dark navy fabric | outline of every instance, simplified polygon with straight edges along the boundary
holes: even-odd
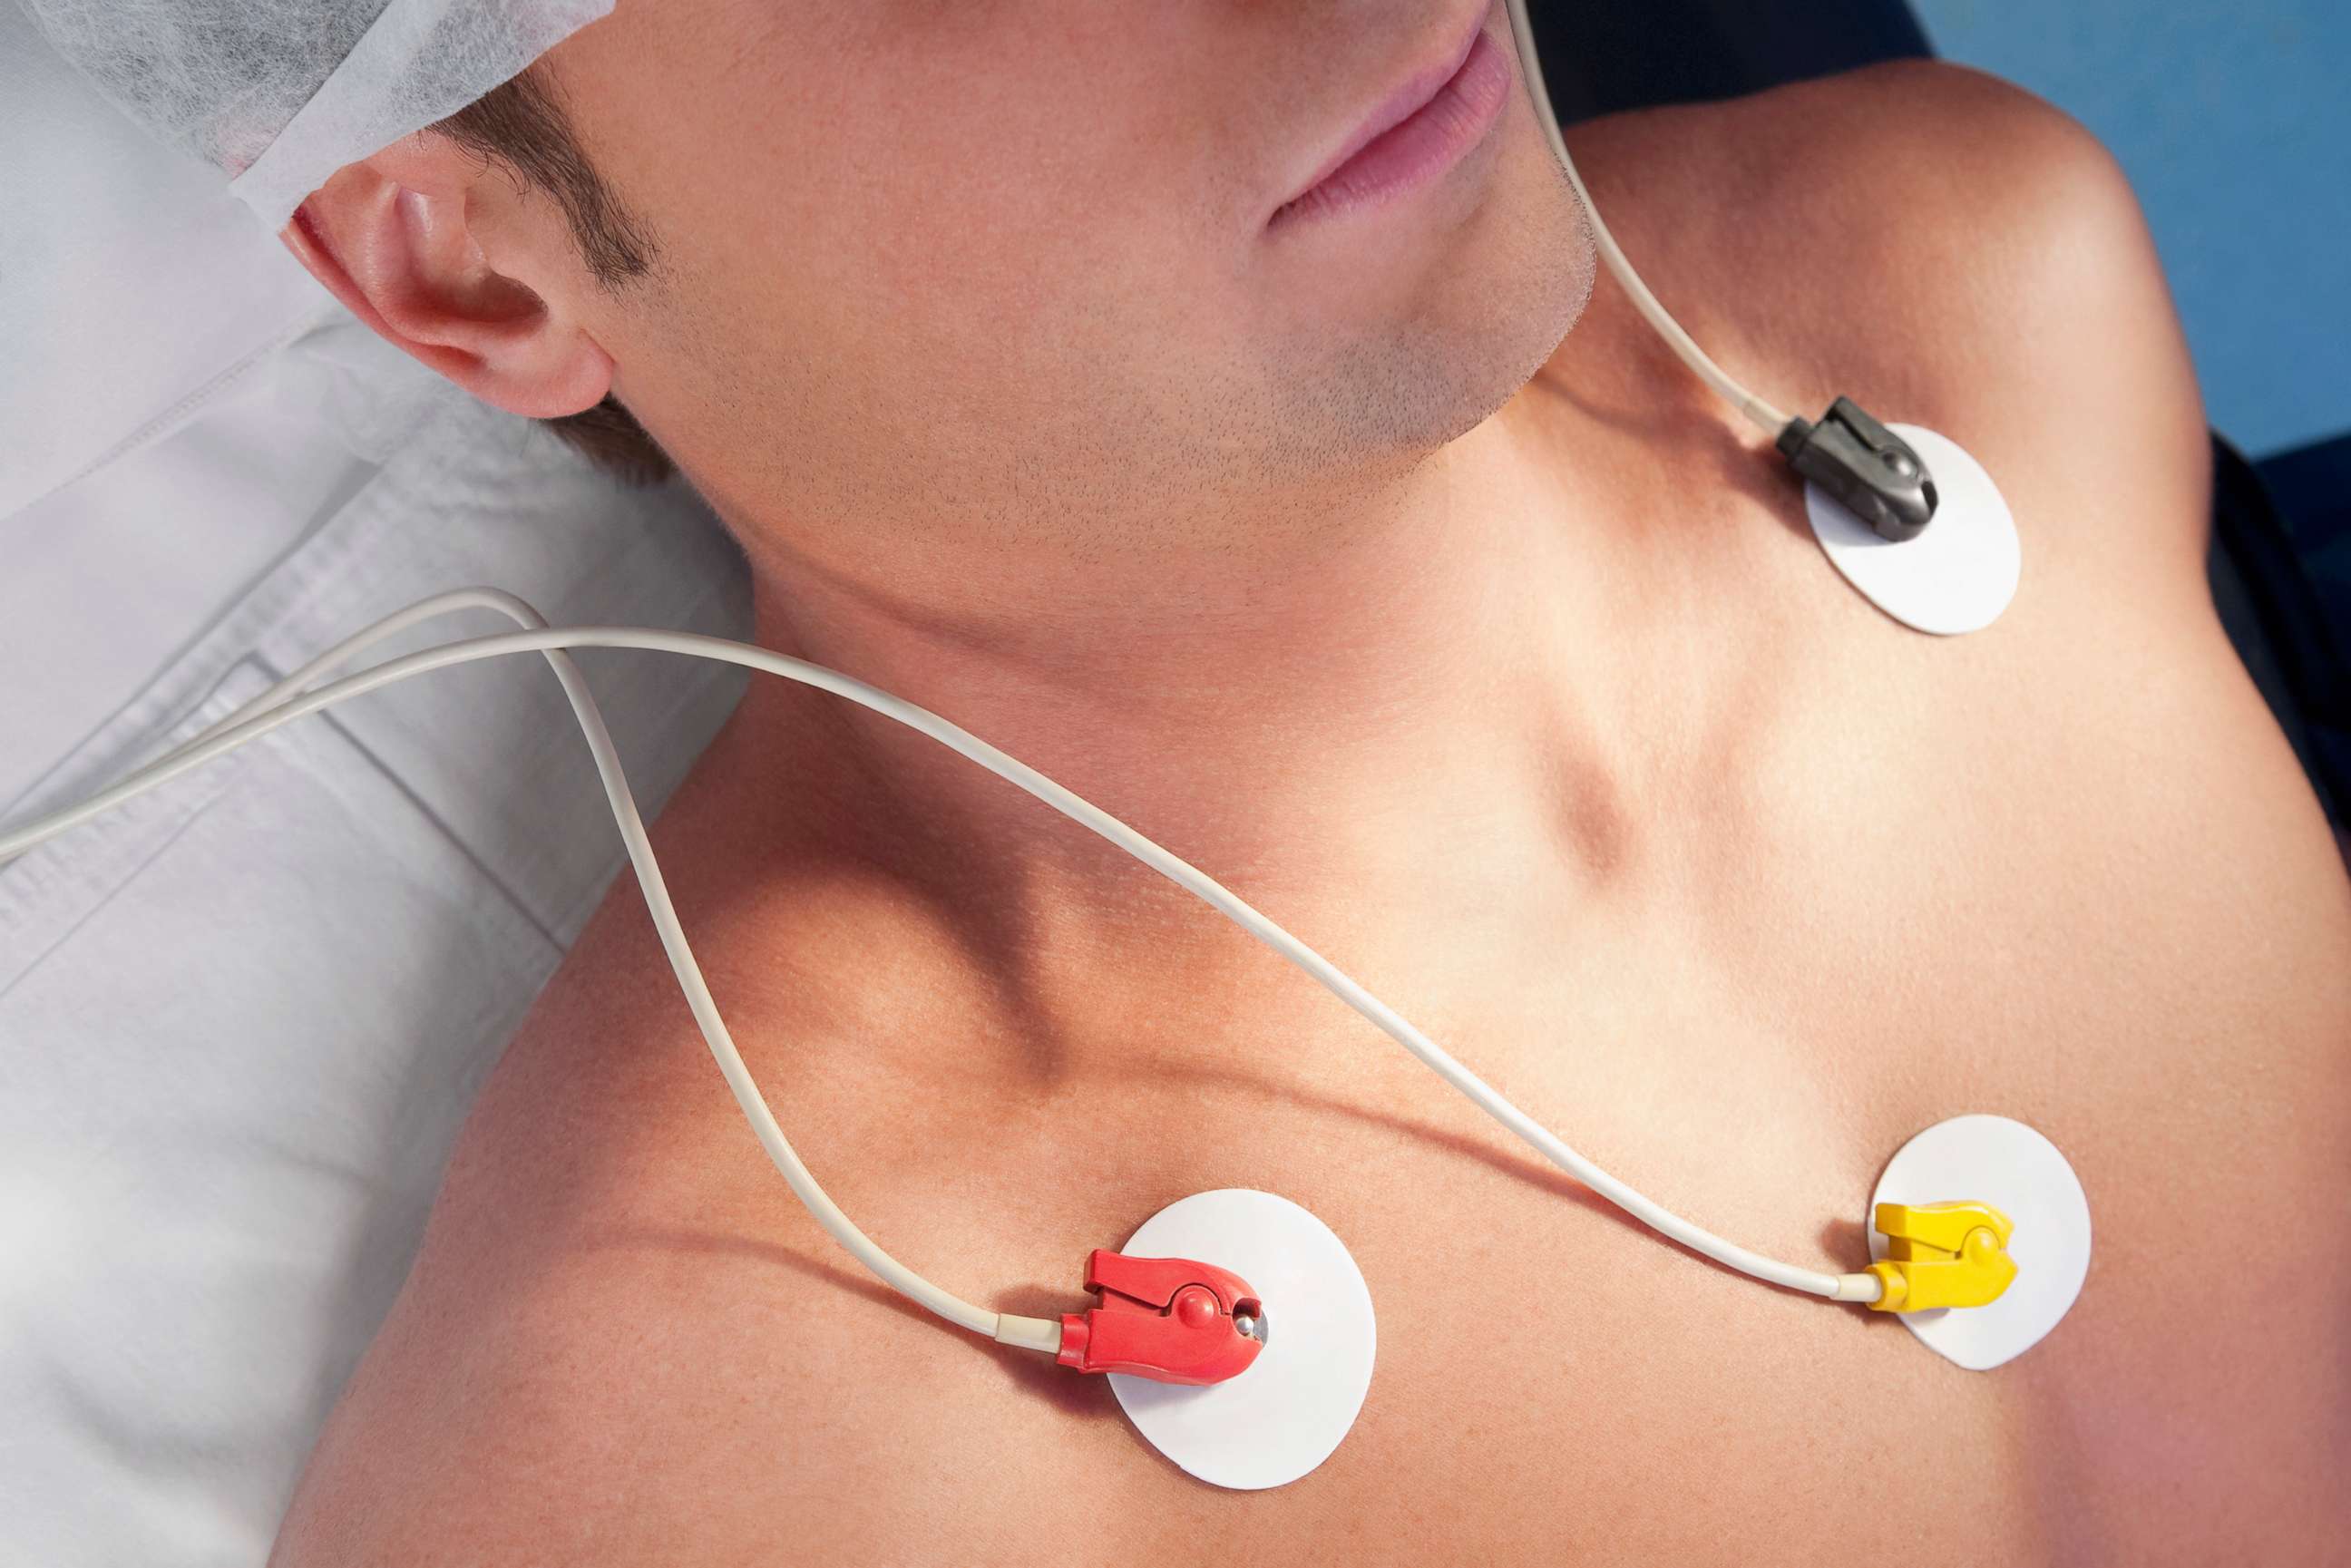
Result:
[[[1528,12],[1556,112],[1563,124],[1601,114],[1661,104],[1723,99],[1891,58],[1929,55],[1926,37],[1902,0],[1673,0],[1669,3],[1604,4],[1587,0],[1529,0]]]

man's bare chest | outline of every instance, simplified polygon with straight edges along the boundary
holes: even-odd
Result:
[[[1101,1386],[970,1343],[861,1279],[781,1190],[712,1084],[711,1115],[649,1135],[608,1099],[581,1135],[665,1179],[600,1185],[532,1296],[564,1354],[518,1333],[467,1384],[487,1410],[569,1406],[554,1366],[604,1365],[595,1449],[643,1455],[636,1516],[747,1549],[787,1516],[806,1552],[841,1561],[1016,1561],[1071,1539],[1114,1550],[1398,1563],[1469,1548],[1504,1561],[1761,1558],[1908,1514],[1921,1475],[1970,1499],[1971,1542],[1991,1561],[2203,1557],[2294,1526],[2344,1450],[2337,1380],[2346,1271],[2330,1176],[2351,1153],[2345,1030],[2351,1009],[2341,877],[2255,806],[2283,782],[2236,779],[2174,743],[2145,777],[2144,729],[2022,712],[2013,740],[1972,771],[1882,714],[1817,743],[1836,794],[1760,774],[1721,852],[1683,852],[1524,941],[1481,989],[1364,977],[1571,1144],[1673,1208],[1747,1246],[1834,1270],[1859,1263],[1867,1192],[1885,1156],[1925,1124],[1968,1110],[2031,1122],[2065,1148],[2090,1195],[2098,1250],[2074,1314],[2029,1357],[1989,1375],[1950,1368],[1886,1321],[1736,1279],[1635,1225],[1549,1167],[1328,997],[1218,1035],[1179,1008],[1114,1040],[1063,1039],[1050,1080],[983,1071],[980,1040],[928,1041],[891,1093],[868,1058],[838,1073],[812,1055],[770,1082],[769,1096],[832,1193],[887,1247],[1002,1311],[1073,1306],[1073,1236],[1110,1244],[1173,1197],[1222,1185],[1276,1190],[1321,1215],[1353,1251],[1380,1313],[1379,1360],[1361,1421],[1322,1470],[1273,1494],[1225,1494],[1193,1482],[1136,1440]],[[447,1343],[392,1375],[419,1393],[481,1328],[466,1273],[426,1265],[413,1308]],[[2225,1485],[2250,1500],[2241,1519],[2180,1512],[2175,1500]],[[1980,692],[1951,693],[1940,727],[1985,722]],[[780,1051],[789,1019],[748,1019],[746,1037]],[[675,1068],[689,1089],[710,1067],[682,1033]],[[677,1512],[723,1476],[727,1504]],[[973,1463],[970,1433],[1005,1462]]]

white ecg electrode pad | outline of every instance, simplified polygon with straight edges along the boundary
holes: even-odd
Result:
[[[1123,1408],[1144,1438],[1184,1470],[1216,1486],[1259,1490],[1286,1484],[1311,1472],[1333,1452],[1353,1424],[1369,1388],[1375,1352],[1375,1322],[1369,1290],[1345,1246],[1319,1218],[1290,1200],[1249,1189],[1219,1189],[1183,1198],[1147,1220],[1120,1249],[1130,1257],[1184,1257],[1212,1263],[1247,1279],[1264,1305],[1263,1349],[1246,1372],[1209,1386],[1186,1386],[1114,1373],[1108,1376]]]
[[[1886,427],[1909,443],[1924,462],[1937,489],[1937,504],[1932,521],[1915,538],[1890,542],[1815,484],[1804,485],[1806,510],[1813,534],[1833,565],[1853,587],[1894,619],[1918,631],[1945,636],[1980,631],[1995,622],[2012,600],[2021,578],[2021,546],[2012,516],[1987,472],[1964,449],[1934,431],[1912,424],[1890,423]]]
[[[2046,1336],[2068,1312],[2084,1284],[2090,1258],[2090,1217],[2085,1195],[2069,1163],[2049,1140],[2022,1122],[1976,1113],[1940,1122],[1916,1135],[1888,1161],[1871,1202],[1922,1206],[1960,1199],[1986,1202],[2005,1215],[2015,1228],[2006,1248],[2016,1265],[2016,1278],[1998,1299],[1983,1306],[1904,1313],[1900,1319],[1921,1343],[1963,1368],[1983,1372],[2015,1358]],[[1888,1239],[1870,1227],[1872,1257],[1885,1258]]]

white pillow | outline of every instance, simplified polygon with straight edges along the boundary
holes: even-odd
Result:
[[[318,1428],[404,1277],[450,1145],[482,1078],[620,866],[618,840],[576,727],[542,661],[521,659],[441,673],[301,721],[3,867],[0,890],[0,1563],[258,1568]],[[450,406],[385,461],[34,791],[27,812],[76,798],[249,697],[355,627],[428,593],[471,581],[510,587],[559,622],[648,623],[741,636],[748,617],[740,559],[686,491],[620,491],[519,422],[468,402]],[[612,653],[581,660],[649,810],[678,782],[740,694],[740,672],[677,659]],[[77,499],[153,455],[206,462],[216,421],[206,418],[54,498]],[[504,629],[475,613],[430,629],[444,637]]]
[[[54,50],[18,5],[0,0],[0,183],[6,203],[0,226],[0,517],[18,510],[116,452],[172,429],[201,407],[204,396],[319,316],[332,300],[227,193],[222,174],[194,159],[168,152],[96,93]]]

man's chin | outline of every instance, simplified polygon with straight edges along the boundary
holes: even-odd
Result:
[[[1289,389],[1302,429],[1320,418],[1346,427],[1337,444],[1360,463],[1385,455],[1404,463],[1421,459],[1480,425],[1506,406],[1551,359],[1579,321],[1590,300],[1598,269],[1597,250],[1584,208],[1553,170],[1518,187],[1507,211],[1498,206],[1461,231],[1439,267],[1386,318],[1324,330],[1315,350],[1322,367]]]

